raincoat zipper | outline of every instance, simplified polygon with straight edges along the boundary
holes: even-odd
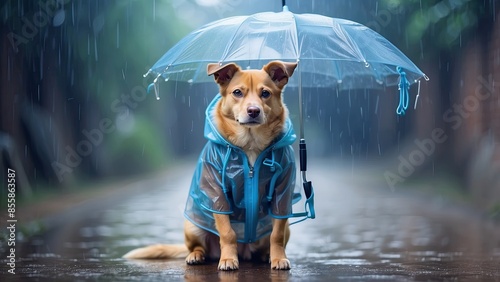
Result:
[[[258,216],[255,216],[255,203],[258,198],[258,189],[255,189],[255,181],[259,178],[254,176],[254,166],[249,165],[245,154],[244,160],[245,164],[245,170],[248,171],[247,176],[245,180],[245,192],[244,190],[245,198],[245,216],[246,220],[245,225],[245,241],[249,243],[253,242],[256,236],[256,225]],[[254,193],[257,192],[257,195]]]
[[[250,165],[246,156],[243,152],[245,166],[245,170],[249,172],[246,174],[245,185],[245,205],[246,211],[245,236],[245,242],[250,243],[254,242],[256,238],[256,232],[258,220],[259,195],[259,180],[258,173],[260,170],[260,166],[262,162],[262,158],[265,157],[271,148],[271,146],[260,153],[255,162],[253,166]]]
[[[253,166],[249,165],[248,160],[246,156],[243,152],[245,166],[245,170],[248,171],[245,183],[245,200],[246,212],[245,235],[245,242],[249,243],[254,242],[256,238],[258,219],[259,215],[258,214],[260,204],[259,201],[259,175],[260,167],[263,162],[263,158],[267,155],[269,151],[274,150],[274,146],[270,146],[260,153],[255,162]]]

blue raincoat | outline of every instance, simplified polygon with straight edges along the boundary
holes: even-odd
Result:
[[[257,158],[253,168],[249,165],[246,154],[240,148],[233,145],[223,138],[217,130],[212,118],[212,113],[221,96],[217,95],[207,108],[204,134],[208,141],[201,153],[192,181],[185,210],[185,217],[199,227],[217,235],[213,213],[226,214],[230,216],[232,227],[236,233],[238,242],[245,243],[251,243],[271,233],[272,229],[272,218],[292,218],[292,204],[300,200],[300,193],[294,193],[296,175],[295,158],[292,145],[296,138],[291,121],[287,118],[284,130]]]

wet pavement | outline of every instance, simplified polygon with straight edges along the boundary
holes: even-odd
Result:
[[[241,262],[239,271],[219,272],[215,261],[203,266],[187,266],[183,260],[125,260],[119,257],[130,249],[154,243],[182,243],[183,209],[194,164],[183,164],[160,175],[132,182],[92,200],[82,201],[65,211],[45,216],[24,228],[43,230],[42,235],[27,239],[19,235],[15,275],[7,273],[6,255],[2,255],[0,280],[35,281],[157,281],[312,281],[351,280],[368,281],[500,281],[500,224],[491,221],[471,208],[439,197],[431,197],[402,190],[391,191],[384,182],[380,172],[364,168],[348,168],[323,161],[310,162],[308,177],[315,186],[317,218],[292,226],[292,236],[286,251],[293,267],[291,271],[272,271],[268,264]],[[38,213],[26,207],[22,221],[28,223],[29,213]]]

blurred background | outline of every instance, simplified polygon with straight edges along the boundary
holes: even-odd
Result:
[[[0,5],[0,161],[0,207],[7,205],[7,168],[16,169],[17,202],[28,204],[57,195],[85,191],[99,184],[152,174],[167,170],[181,160],[195,161],[204,143],[203,132],[205,107],[217,91],[215,84],[198,86],[165,81],[160,84],[160,101],[146,91],[151,78],[142,76],[164,53],[186,34],[205,23],[230,16],[281,10],[281,1],[205,0],[98,1],[68,0],[29,1],[5,0]],[[310,163],[320,158],[324,161],[351,167],[352,171],[368,166],[377,170],[377,177],[387,182],[387,189],[420,189],[469,202],[497,219],[500,209],[500,97],[498,85],[500,81],[500,0],[372,0],[288,0],[287,4],[293,13],[314,13],[356,21],[377,31],[399,48],[431,79],[422,82],[418,104],[413,110],[418,85],[411,87],[411,108],[405,116],[397,116],[398,90],[393,88],[382,91],[361,91],[339,92],[333,90],[305,89],[306,128],[305,133],[309,146]],[[291,92],[285,97],[297,130],[297,97]]]

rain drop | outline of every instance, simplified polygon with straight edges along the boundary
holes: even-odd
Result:
[[[420,55],[421,59],[424,59],[424,56],[423,43],[421,39],[419,43],[420,49],[421,54]]]
[[[95,17],[92,23],[92,27],[93,29],[94,35],[97,35],[103,28],[105,24],[105,18],[103,14],[99,14],[99,15]]]
[[[43,51],[41,51],[40,58],[40,80],[43,80],[43,60],[44,58]]]
[[[120,43],[120,35],[119,30],[120,30],[119,26],[119,22],[117,22],[116,37],[116,47],[118,50]]]
[[[9,82],[11,79],[11,69],[10,56],[8,56],[7,63],[7,76]]]
[[[65,10],[61,8],[61,9],[56,12],[53,18],[53,22],[52,23],[54,27],[55,27],[59,26],[63,24],[65,20]]]
[[[153,21],[155,21],[156,17],[156,0],[154,0],[153,3]]]
[[[94,47],[95,57],[95,61],[98,61],[98,57],[97,46],[97,39],[98,38],[94,37]]]

